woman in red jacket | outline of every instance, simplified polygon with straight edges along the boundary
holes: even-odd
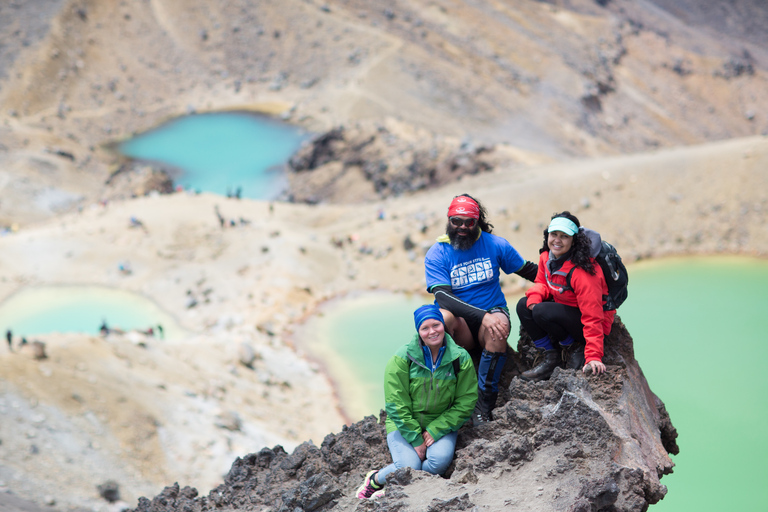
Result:
[[[560,349],[562,347],[567,369],[590,369],[597,375],[605,371],[605,366],[602,362],[604,336],[610,333],[615,311],[604,311],[603,307],[608,291],[603,272],[594,259],[600,249],[600,236],[595,232],[581,227],[578,219],[567,211],[553,215],[544,236],[535,283],[517,305],[517,313],[522,326],[534,341],[537,348],[544,351],[544,357],[541,363],[520,375],[524,380],[535,381],[548,379],[560,362]]]

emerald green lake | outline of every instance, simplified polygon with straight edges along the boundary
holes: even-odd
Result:
[[[733,257],[674,259],[630,265],[630,297],[618,312],[633,337],[636,357],[653,391],[664,401],[679,435],[680,454],[673,457],[675,472],[662,478],[670,493],[651,510],[675,512],[737,510],[742,511],[768,510],[768,468],[764,462],[768,457],[768,438],[764,429],[768,422],[768,376],[762,367],[768,359],[768,339],[761,324],[768,315],[768,261]],[[301,346],[317,356],[337,382],[340,398],[353,422],[383,408],[383,367],[395,349],[409,340],[414,332],[412,311],[421,304],[431,302],[430,296],[401,296],[374,293],[351,297],[328,305],[322,316],[312,319],[297,335]],[[513,315],[512,333],[520,327]],[[518,298],[506,297],[512,305]]]
[[[680,454],[673,457],[676,472],[662,479],[670,494],[653,509],[662,512],[740,510],[738,511],[768,510],[768,469],[764,462],[768,456],[768,439],[764,433],[768,421],[768,377],[764,367],[768,353],[764,323],[768,310],[768,261],[744,258],[688,258],[642,264],[630,268],[630,298],[619,312],[634,340],[636,356],[653,391],[664,401],[679,435]]]
[[[191,190],[221,194],[235,194],[240,187],[241,197],[260,199],[274,199],[284,188],[286,183],[283,166],[306,138],[307,134],[299,128],[268,117],[249,113],[226,112],[222,113],[198,114],[178,118],[119,144],[118,149],[121,153],[134,159],[165,164],[179,170],[172,176],[175,184]]]
[[[15,337],[40,335],[57,332],[62,333],[74,332],[97,335],[103,320],[111,328],[119,328],[126,331],[134,329],[145,330],[152,326],[157,332],[157,326],[162,325],[165,338],[170,339],[181,337],[184,333],[173,318],[153,302],[145,297],[125,291],[96,286],[46,286],[24,288],[7,299],[0,304],[0,329],[4,332],[10,329]]]

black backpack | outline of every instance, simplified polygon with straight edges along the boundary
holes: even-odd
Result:
[[[601,246],[599,254],[595,258],[596,262],[599,264],[604,274],[608,289],[608,295],[603,297],[606,301],[602,309],[608,311],[618,309],[628,296],[628,274],[620,256],[613,245],[605,241],[601,241]],[[567,290],[574,290],[571,286],[571,275],[576,267],[573,267],[566,276]]]

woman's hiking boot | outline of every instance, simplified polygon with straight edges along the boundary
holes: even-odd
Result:
[[[544,359],[535,367],[521,374],[521,379],[534,382],[549,379],[554,370],[560,364],[560,351],[553,349],[544,351]]]
[[[384,495],[385,490],[383,485],[377,484],[375,480],[376,470],[368,472],[362,485],[356,490],[356,496],[360,499],[375,499]]]
[[[563,353],[563,358],[566,362],[566,369],[581,370],[585,364],[585,344],[580,342],[575,342],[568,347],[564,348]]]
[[[478,398],[472,416],[473,427],[477,427],[486,423],[492,420],[492,416],[491,413],[495,405],[498,394],[498,392],[493,392],[482,390],[478,390]]]

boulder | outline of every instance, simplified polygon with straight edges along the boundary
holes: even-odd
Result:
[[[467,425],[460,430],[455,457],[443,478],[405,467],[390,475],[385,495],[375,502],[360,502],[354,494],[369,469],[380,468],[391,462],[386,440],[385,412],[342,428],[341,432],[328,434],[319,448],[307,441],[289,455],[279,445],[236,459],[223,483],[205,496],[198,497],[195,490],[180,493],[177,486],[169,487],[152,500],[141,498],[135,512],[197,512],[218,509],[252,511],[341,511],[470,510],[476,507],[485,510],[500,510],[510,506],[522,510],[547,511],[556,510],[585,511],[594,510],[631,511],[644,510],[664,497],[668,489],[659,480],[674,468],[669,454],[677,454],[676,433],[662,401],[652,392],[634,356],[632,339],[618,316],[605,343],[606,374],[586,377],[582,372],[557,368],[548,382],[526,382],[517,377],[532,365],[531,340],[523,333],[507,364],[493,421],[475,429]]]

